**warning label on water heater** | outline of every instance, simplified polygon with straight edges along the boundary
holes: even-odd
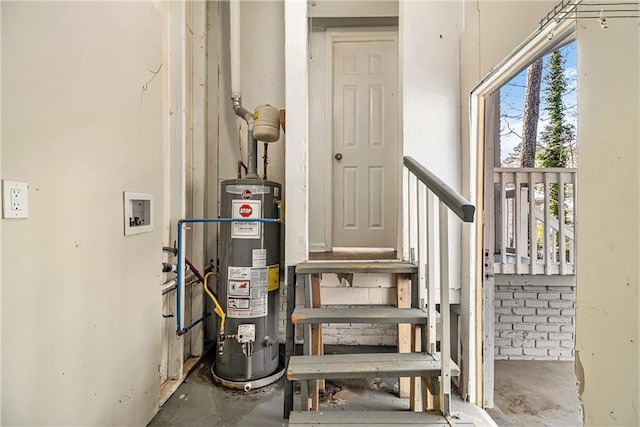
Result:
[[[268,304],[268,275],[267,268],[233,267],[228,267],[228,274],[227,301],[227,316],[231,318],[245,318],[262,317],[267,316]]]
[[[232,218],[243,218],[247,219],[254,218],[262,218],[261,201],[259,200],[232,200]],[[258,222],[233,222],[231,226],[231,237],[239,239],[259,239],[261,236],[261,224]]]

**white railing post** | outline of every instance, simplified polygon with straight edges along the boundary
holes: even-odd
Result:
[[[534,174],[530,172],[529,177],[528,187],[529,218],[528,225],[529,229],[530,259],[530,275],[536,275],[537,259],[537,223],[535,213],[536,206],[535,205],[535,188],[536,184]]]
[[[436,307],[436,280],[437,276],[436,261],[436,257],[439,245],[437,245],[435,227],[435,198],[432,192],[427,189],[427,265],[428,269],[427,276],[427,306],[428,316],[427,333],[428,353],[435,355],[436,351],[437,332]]]
[[[440,200],[439,217],[440,264],[440,304],[441,326],[441,377],[440,398],[442,411],[445,416],[450,415],[451,411],[450,401],[451,387],[450,348],[450,317],[449,294],[449,236],[448,217],[449,213],[446,205]]]
[[[565,217],[564,194],[564,173],[558,173],[558,213],[559,242],[559,271],[560,275],[566,274],[566,251],[565,228]]]

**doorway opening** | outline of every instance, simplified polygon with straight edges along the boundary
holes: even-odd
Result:
[[[576,100],[575,22],[559,20],[549,23],[531,36],[496,68],[471,94],[472,144],[477,150],[478,161],[477,188],[485,219],[481,229],[484,272],[478,290],[483,296],[483,407],[490,408],[499,407],[515,424],[529,424],[536,417],[544,416],[561,424],[579,423],[579,403],[573,364],[575,300],[575,225],[577,216],[574,204],[576,181],[577,138],[575,134]],[[548,389],[552,379],[558,383],[553,390]],[[560,392],[552,398],[551,392]]]

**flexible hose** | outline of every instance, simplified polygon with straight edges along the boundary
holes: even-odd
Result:
[[[185,258],[185,262],[189,268],[194,274],[198,279],[200,282],[204,283],[205,279],[201,273],[199,271],[189,260]],[[163,246],[163,251],[169,252],[177,256],[177,249],[171,247]]]
[[[221,324],[219,328],[224,329],[226,319],[226,315],[223,309],[220,305],[217,299],[209,289],[207,285],[207,280],[209,276],[213,275],[217,276],[217,273],[213,272],[209,272],[205,277],[203,283],[203,288],[205,292],[206,292],[213,302],[215,306],[215,312],[221,319]]]

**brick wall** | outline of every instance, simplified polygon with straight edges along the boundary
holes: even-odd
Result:
[[[539,285],[531,285],[527,283],[517,284],[522,280],[511,280],[506,276],[496,276],[495,297],[495,352],[494,356],[496,360],[573,360],[575,313],[575,280],[572,276],[565,279],[566,286],[553,285],[549,286]]]

